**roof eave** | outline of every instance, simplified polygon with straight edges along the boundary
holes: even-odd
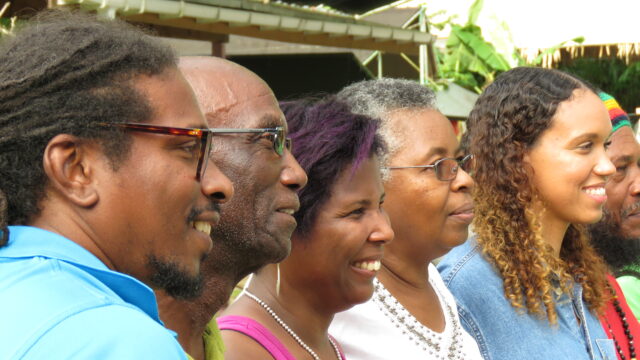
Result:
[[[97,11],[111,17],[120,16],[127,20],[218,34],[233,34],[280,41],[358,49],[378,50],[391,53],[403,53],[417,55],[419,45],[429,43],[435,39],[430,34],[418,31],[362,22],[344,21],[339,17],[328,17],[323,20],[302,18],[294,16],[260,12],[250,10],[169,0],[57,0],[56,6],[77,6],[84,10]]]

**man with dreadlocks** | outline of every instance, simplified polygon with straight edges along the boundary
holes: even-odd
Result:
[[[178,298],[194,298],[200,291],[200,262],[211,249],[210,231],[219,219],[219,205],[232,195],[231,182],[209,160],[209,147],[214,131],[206,129],[205,121],[190,87],[177,68],[175,56],[167,47],[123,23],[97,20],[91,16],[62,12],[54,12],[40,16],[0,46],[0,307],[0,359],[185,359],[185,355],[173,334],[162,326],[152,289],[161,289]]]
[[[599,95],[606,106],[612,123],[611,142],[606,152],[617,171],[610,177],[605,186],[607,200],[603,209],[604,217],[597,223],[590,226],[590,234],[595,247],[615,274],[622,275],[626,270],[628,277],[622,277],[617,282],[612,275],[608,275],[613,298],[608,303],[601,321],[604,328],[614,341],[620,360],[636,358],[637,353],[633,338],[640,338],[640,325],[636,318],[640,318],[640,261],[640,145],[635,137],[628,116],[613,97],[601,91]]]

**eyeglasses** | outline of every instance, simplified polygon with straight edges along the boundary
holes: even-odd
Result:
[[[199,152],[195,179],[199,182],[204,175],[209,161],[205,161],[205,154],[208,160],[211,155],[211,143],[214,135],[235,134],[250,133],[261,134],[267,137],[273,144],[274,151],[280,156],[283,156],[285,147],[290,151],[292,147],[292,143],[291,139],[285,137],[285,132],[284,127],[265,128],[257,129],[230,129],[232,128],[217,129],[179,128],[137,123],[100,123],[99,126],[110,127],[116,127],[125,129],[129,131],[135,131],[167,135],[195,137],[199,140],[199,145],[196,150]]]
[[[292,140],[285,137],[285,132],[284,127],[277,127],[273,128],[266,128],[244,129],[209,129],[217,134],[224,134],[247,133],[261,134],[263,136],[273,143],[274,150],[278,155],[283,156],[285,148],[290,151],[292,150]]]
[[[471,153],[461,158],[456,159],[450,158],[444,158],[437,161],[432,165],[401,166],[395,166],[387,167],[387,169],[393,170],[397,169],[418,168],[434,168],[438,180],[443,181],[449,181],[455,179],[459,168],[461,168],[466,172],[472,175],[475,165],[475,158]]]

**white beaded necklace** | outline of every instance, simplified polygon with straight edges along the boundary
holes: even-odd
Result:
[[[394,296],[390,293],[378,279],[374,279],[374,294],[372,299],[397,328],[413,342],[424,351],[429,353],[429,358],[445,360],[463,360],[465,356],[463,352],[462,328],[454,312],[451,304],[449,304],[436,285],[430,276],[429,281],[434,290],[437,294],[440,301],[446,311],[444,311],[446,325],[444,333],[438,333],[421,324],[411,313],[402,306]],[[451,339],[451,343],[447,344],[447,339]]]
[[[292,336],[297,343],[311,355],[314,360],[320,360],[319,356],[305,343],[302,340],[267,304],[255,295],[245,289],[243,293],[255,301],[266,310],[269,315],[290,335]],[[333,348],[336,354],[337,359],[344,360],[341,355],[339,350],[337,346],[334,342],[331,337],[328,337],[329,341]]]

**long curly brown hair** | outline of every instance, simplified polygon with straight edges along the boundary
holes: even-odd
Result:
[[[565,73],[554,70],[534,68],[516,68],[501,75],[481,95],[470,115],[468,123],[470,152],[476,156],[477,164],[474,178],[476,182],[474,194],[476,216],[473,225],[484,254],[496,267],[503,279],[505,296],[514,307],[542,317],[546,316],[551,324],[558,322],[554,303],[557,289],[569,295],[574,281],[582,285],[584,298],[590,309],[600,314],[607,297],[606,266],[589,242],[584,225],[571,224],[564,237],[559,258],[553,254],[551,246],[546,243],[541,234],[541,214],[533,211],[532,206],[538,199],[529,174],[535,171],[524,162],[524,156],[544,131],[550,127],[554,115],[560,103],[570,100],[575,89],[593,90],[589,85]]]

